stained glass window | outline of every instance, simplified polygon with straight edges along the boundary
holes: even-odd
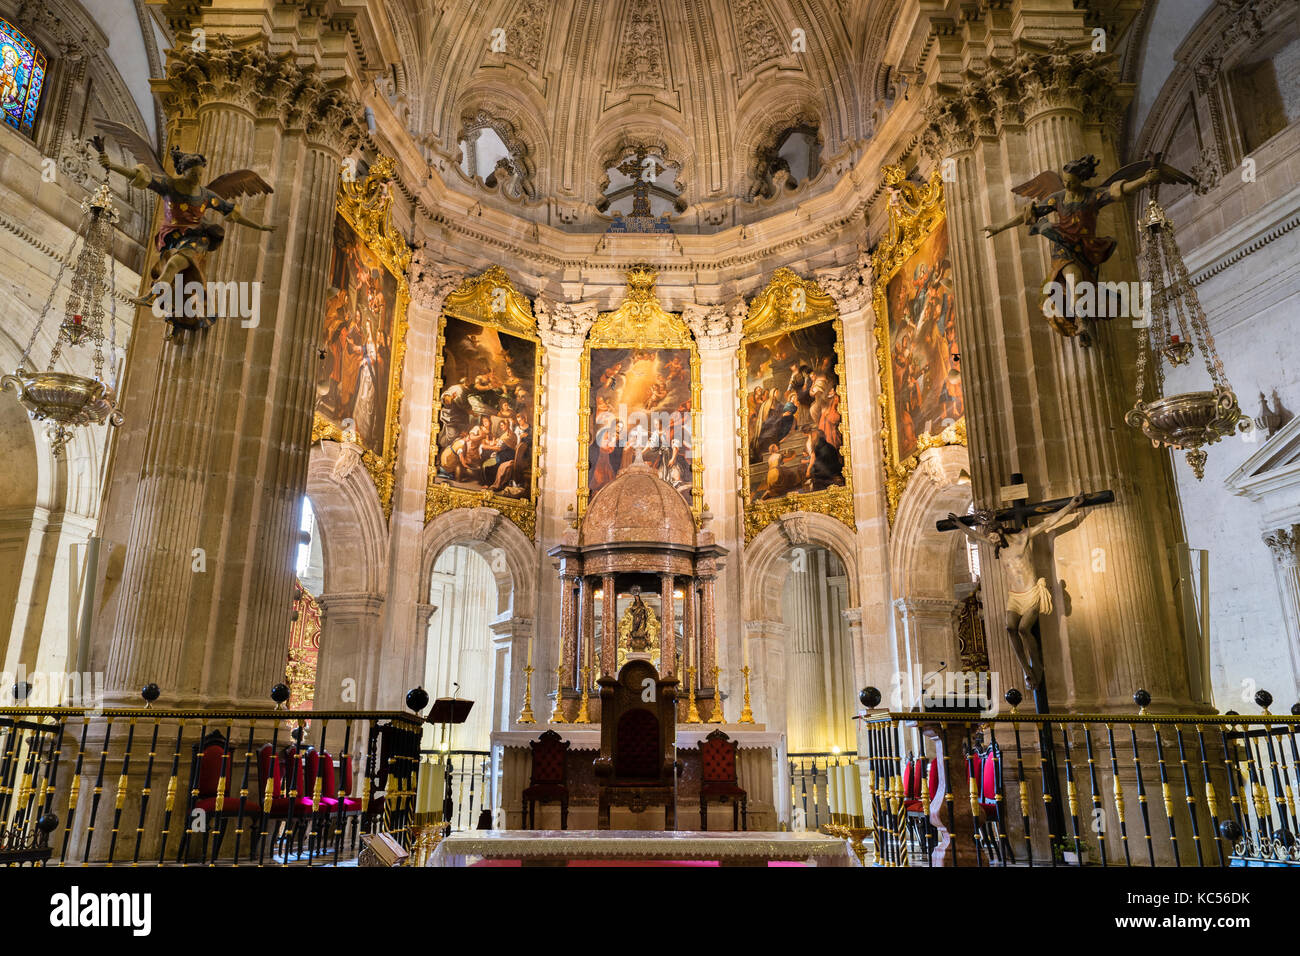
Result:
[[[0,107],[4,122],[29,136],[33,129],[46,71],[46,58],[31,41],[6,20],[0,18]]]

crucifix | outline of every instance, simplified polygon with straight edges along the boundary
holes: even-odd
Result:
[[[1036,712],[1050,713],[1043,667],[1039,616],[1053,613],[1051,594],[1045,578],[1036,574],[1030,548],[1034,539],[1061,526],[1069,517],[1082,509],[1115,501],[1110,490],[1039,502],[1028,501],[1028,489],[1021,474],[1014,473],[1010,485],[1001,489],[1001,499],[1009,505],[998,510],[982,509],[965,516],[950,515],[936,524],[937,529],[943,531],[957,530],[973,540],[992,546],[999,565],[1007,576],[1008,594],[1005,624],[1009,639],[1024,672],[1027,687],[1033,692]],[[1046,518],[1039,524],[1030,526],[1030,518]]]

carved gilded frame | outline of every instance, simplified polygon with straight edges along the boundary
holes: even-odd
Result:
[[[545,352],[529,300],[517,291],[501,266],[492,266],[480,275],[468,278],[457,289],[446,296],[438,321],[429,463],[426,488],[425,523],[454,508],[488,507],[496,510],[513,523],[531,540],[535,540],[543,397],[543,370]],[[536,348],[534,370],[532,422],[532,461],[529,493],[526,500],[498,495],[487,489],[475,490],[460,488],[436,477],[445,341],[445,327],[448,316],[533,342]]]
[[[739,357],[739,405],[741,452],[740,480],[744,504],[744,524],[746,544],[781,515],[796,511],[827,514],[855,530],[846,371],[843,348],[843,326],[836,303],[815,281],[803,279],[791,270],[783,267],[775,271],[765,289],[751,301],[744,325]],[[813,492],[792,492],[774,500],[750,502],[751,465],[749,452],[748,395],[748,349],[756,340],[830,321],[834,330],[837,384],[840,406],[841,453],[844,461],[844,484]]]
[[[891,189],[888,226],[873,255],[874,276],[873,299],[876,323],[877,356],[881,389],[882,438],[888,521],[892,524],[903,491],[922,454],[930,448],[967,443],[965,415],[940,431],[918,435],[916,449],[905,459],[901,459],[895,424],[895,411],[887,292],[888,284],[905,263],[945,220],[944,192],[939,170],[934,171],[928,183],[917,184],[907,180],[902,166],[887,166],[883,168],[885,186]]]
[[[579,521],[585,515],[591,496],[589,484],[591,429],[591,355],[594,348],[668,348],[689,350],[691,365],[691,403],[692,483],[691,508],[697,527],[700,527],[703,502],[703,462],[699,455],[701,383],[699,351],[691,331],[679,314],[666,312],[660,304],[655,288],[657,272],[645,266],[629,270],[624,301],[612,312],[601,313],[593,324],[584,345],[580,370],[578,512]]]
[[[394,160],[381,155],[369,168],[364,179],[349,181],[341,178],[337,195],[336,210],[396,280],[396,300],[393,307],[393,335],[382,455],[363,450],[362,463],[374,482],[385,517],[391,517],[397,444],[400,430],[399,411],[403,395],[402,382],[408,324],[409,287],[407,275],[413,251],[392,222],[392,198],[389,187],[396,170]],[[311,436],[312,443],[328,440],[346,443],[352,441],[340,426],[315,411]]]

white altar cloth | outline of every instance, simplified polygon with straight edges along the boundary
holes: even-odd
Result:
[[[557,863],[570,860],[616,859],[626,861],[717,861],[726,865],[762,865],[771,861],[811,863],[816,866],[857,866],[857,860],[846,841],[811,832],[750,832],[602,830],[485,830],[454,833],[442,840],[426,865],[436,867],[466,866],[485,859],[499,859]]]

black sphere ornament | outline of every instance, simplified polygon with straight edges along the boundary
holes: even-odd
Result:
[[[145,700],[146,704],[151,704],[157,700],[161,694],[160,687],[155,683],[151,682],[142,688],[141,693],[141,697]]]
[[[879,705],[882,699],[880,690],[873,686],[867,686],[860,691],[859,696],[860,703],[867,709],[872,709]]]
[[[32,683],[24,681],[17,683],[13,686],[13,694],[15,702],[20,702],[24,701],[30,696],[32,689]]]
[[[41,815],[36,822],[36,828],[47,836],[55,830],[59,824],[59,818],[54,813],[46,813]]]
[[[406,706],[411,710],[418,713],[424,709],[429,703],[429,695],[420,685],[409,691],[406,696]]]
[[[1016,688],[1012,686],[1004,695],[1004,699],[1008,704],[1014,708],[1019,706],[1023,699],[1022,693]]]
[[[1273,701],[1273,696],[1268,691],[1260,689],[1254,696],[1254,702],[1266,711]]]
[[[282,705],[290,698],[290,690],[288,686],[281,682],[273,686],[270,693],[270,698],[277,706]]]
[[[1226,820],[1220,824],[1219,830],[1222,837],[1232,843],[1236,843],[1242,837],[1242,827],[1234,820]]]
[[[1139,689],[1133,696],[1133,701],[1141,708],[1146,708],[1151,702],[1151,695],[1144,689]]]
[[[1290,711],[1293,716],[1300,716],[1300,702],[1291,705]]]

